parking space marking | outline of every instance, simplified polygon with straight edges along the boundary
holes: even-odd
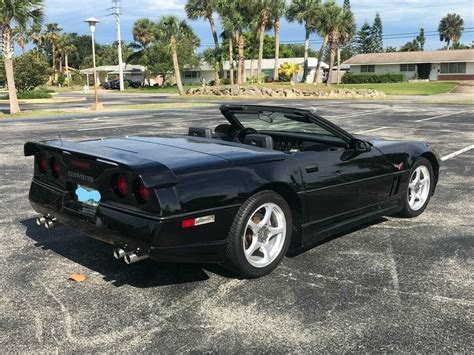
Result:
[[[451,116],[457,114],[462,114],[468,111],[460,111],[458,112],[453,112],[445,114],[432,117],[425,118],[423,119],[413,121],[416,122],[421,122],[428,121],[440,118],[445,117]]]
[[[392,127],[379,127],[377,128],[372,129],[356,132],[354,133],[356,134],[360,134],[372,132],[378,131],[380,130],[394,128]]]
[[[464,153],[470,150],[474,149],[474,145],[473,145],[466,147],[460,150],[456,151],[441,158],[442,161],[445,161],[459,155]]]
[[[336,116],[332,116],[326,115],[326,118],[330,120],[333,119],[338,119],[347,118],[365,115],[377,113],[384,111],[386,111],[392,109],[392,107],[387,107],[389,108],[385,108],[377,110],[364,111],[360,112],[343,115]]]

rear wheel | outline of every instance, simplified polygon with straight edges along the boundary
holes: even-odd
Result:
[[[419,158],[411,168],[409,181],[405,195],[403,209],[401,213],[402,217],[410,218],[415,217],[423,213],[429,202],[431,195],[433,184],[434,183],[433,176],[434,176],[431,164],[426,158]]]
[[[287,203],[281,196],[272,191],[262,191],[250,197],[240,208],[235,218],[228,237],[227,261],[226,266],[231,270],[244,277],[255,278],[269,274],[277,267],[286,253],[290,242],[292,227],[291,212]]]

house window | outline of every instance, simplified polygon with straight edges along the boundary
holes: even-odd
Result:
[[[371,72],[375,72],[375,65],[362,65],[361,68],[361,72],[364,73]]]
[[[189,79],[194,79],[198,78],[198,71],[185,71],[184,74],[184,78]]]
[[[416,68],[416,65],[414,64],[401,64],[400,67],[400,71],[403,72],[415,72]]]
[[[453,74],[466,73],[466,63],[464,62],[458,62],[456,63],[442,63],[441,66],[441,73],[444,74]]]

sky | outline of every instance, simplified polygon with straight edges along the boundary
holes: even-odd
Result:
[[[375,15],[378,11],[382,19],[384,30],[384,46],[400,46],[414,38],[422,26],[425,30],[427,41],[424,50],[435,50],[445,46],[439,39],[437,30],[440,19],[448,13],[458,13],[464,20],[465,31],[461,39],[461,43],[470,44],[474,41],[474,0],[404,0],[392,1],[370,0],[351,0],[351,4],[356,20],[358,30],[365,20],[372,24]],[[57,22],[64,31],[88,34],[88,25],[81,21],[91,16],[98,18],[101,22],[97,29],[97,41],[103,44],[113,42],[116,38],[114,17],[112,16],[113,6],[112,0],[45,0],[47,17],[47,22]],[[122,37],[125,42],[133,41],[132,34],[133,23],[140,18],[147,17],[154,20],[158,20],[160,16],[171,14],[185,18],[184,4],[187,0],[121,0],[122,6]],[[294,43],[302,43],[304,38],[304,27],[296,23],[289,23],[283,20],[281,34],[281,42]],[[189,22],[201,41],[201,50],[211,46],[213,42],[208,23],[203,20]],[[311,47],[316,49],[320,47],[320,39],[314,33],[311,38]],[[344,0],[337,0],[341,5]]]

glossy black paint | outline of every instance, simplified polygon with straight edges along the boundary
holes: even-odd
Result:
[[[315,144],[332,147],[326,151],[297,151],[293,152],[270,150],[225,140],[183,136],[133,137],[78,142],[54,141],[25,143],[25,156],[35,155],[35,171],[29,197],[34,209],[40,213],[55,216],[60,222],[79,229],[91,236],[130,250],[139,250],[160,261],[207,262],[222,262],[225,256],[226,238],[239,207],[250,195],[262,190],[271,189],[281,194],[292,208],[294,227],[291,249],[302,248],[341,230],[370,219],[400,211],[408,180],[408,171],[418,157],[424,156],[431,160],[437,177],[440,163],[434,152],[425,143],[385,141],[354,136],[309,111],[258,106],[223,106],[222,111],[235,130],[242,129],[232,112],[255,112],[273,110],[299,115],[336,135],[340,141],[332,143],[315,140]],[[78,184],[99,190],[103,196],[99,206],[93,209],[78,202],[74,193]],[[56,179],[51,172],[44,174],[39,169],[39,157],[60,160],[62,175]],[[211,215],[215,215],[215,223],[183,229],[181,224],[184,219]],[[131,188],[127,196],[121,197],[114,193],[113,180],[119,174],[123,175]],[[133,187],[140,180],[153,192],[150,200],[145,203],[134,197]],[[275,133],[274,139],[294,139],[291,133],[289,138]]]

